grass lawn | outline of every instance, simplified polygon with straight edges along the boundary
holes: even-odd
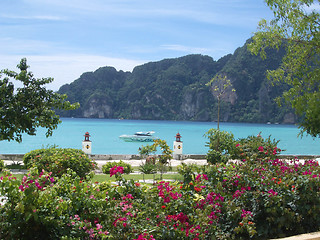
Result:
[[[150,179],[155,179],[156,181],[160,180],[160,174],[135,174],[125,174],[124,177],[125,179],[129,180],[133,179],[132,180],[136,181]],[[95,182],[114,181],[116,181],[114,176],[112,177],[108,176],[110,175],[102,174],[96,174],[95,176],[94,174],[93,181]],[[177,174],[163,174],[162,177],[162,179],[169,180],[175,180],[182,181],[183,179],[183,177],[181,175]],[[14,177],[21,180],[24,175],[25,174],[14,174]],[[0,176],[3,176],[3,173],[0,173]]]
[[[173,172],[177,172],[177,166],[168,166],[168,169],[166,170]],[[133,171],[139,171],[139,168],[141,167],[137,166],[132,166]]]

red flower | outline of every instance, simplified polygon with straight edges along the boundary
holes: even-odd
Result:
[[[164,209],[167,207],[164,205],[162,205],[161,208]]]

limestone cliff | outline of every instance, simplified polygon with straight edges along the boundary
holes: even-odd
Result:
[[[196,55],[189,55],[178,58],[170,59],[147,63],[137,67],[131,72],[118,71],[111,67],[102,67],[93,72],[85,73],[77,80],[60,88],[59,93],[65,93],[71,102],[79,102],[81,106],[78,110],[58,113],[62,116],[72,117],[146,119],[180,120],[217,121],[217,96],[213,89],[205,85],[218,74],[225,76],[231,81],[232,85],[222,96],[220,121],[268,123],[266,122],[283,123],[292,123],[296,121],[295,117],[290,108],[286,106],[280,107],[275,103],[274,99],[279,96],[287,89],[287,85],[272,86],[266,78],[266,70],[275,68],[280,65],[284,50],[269,52],[267,60],[263,60],[259,57],[251,55],[245,45],[239,49],[215,62],[210,56]]]

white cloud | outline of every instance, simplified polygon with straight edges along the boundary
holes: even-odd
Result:
[[[119,72],[119,70],[128,71],[132,71],[134,67],[145,62],[137,61],[129,59],[114,58],[99,56],[78,54],[80,55],[71,55],[66,55],[38,56],[33,55],[27,56],[18,56],[20,55],[12,56],[6,56],[0,55],[0,63],[1,69],[7,69],[17,71],[16,65],[20,62],[21,58],[26,57],[27,59],[27,64],[30,66],[29,71],[33,72],[35,78],[52,77],[54,78],[54,82],[48,85],[48,88],[54,90],[58,90],[63,84],[70,83],[79,78],[81,74],[85,72],[94,71],[100,67],[109,66],[115,67]]]
[[[242,45],[256,27],[259,19],[266,16],[263,0],[203,0],[199,1],[193,0],[166,0],[160,1],[154,0],[24,0],[22,1],[10,1],[0,2],[1,11],[0,16],[0,69],[7,68],[14,70],[22,57],[26,57],[35,77],[55,77],[55,82],[49,86],[56,91],[63,84],[72,82],[85,72],[93,71],[102,66],[113,66],[118,70],[131,71],[133,67],[147,62],[194,53],[212,56],[216,60]]]

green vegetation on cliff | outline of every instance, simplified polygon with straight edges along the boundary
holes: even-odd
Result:
[[[295,119],[291,109],[287,107],[278,107],[273,98],[279,96],[288,87],[284,85],[273,87],[266,78],[266,71],[270,69],[276,69],[279,65],[284,54],[284,50],[270,50],[268,59],[264,60],[257,56],[252,55],[247,49],[248,41],[244,46],[237,49],[234,53],[223,57],[216,62],[210,56],[196,55],[190,55],[173,59],[166,59],[156,62],[150,62],[137,67],[131,72],[118,71],[112,67],[102,67],[95,71],[82,74],[79,79],[70,84],[65,85],[60,88],[59,93],[68,94],[68,101],[80,103],[81,107],[74,111],[60,112],[60,116],[71,117],[114,118],[141,119],[189,120],[206,121],[217,121],[217,101],[211,88],[205,85],[217,74],[223,74],[230,80],[236,92],[228,92],[222,97],[220,121],[253,122],[281,122],[293,123]]]

